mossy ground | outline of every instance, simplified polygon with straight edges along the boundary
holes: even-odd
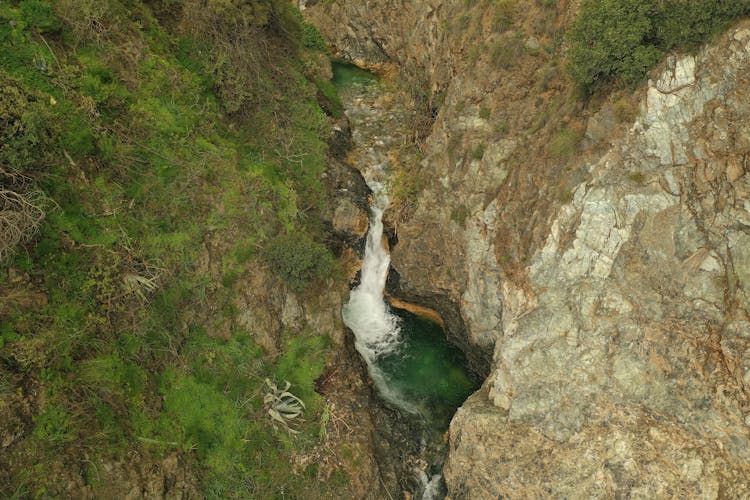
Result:
[[[336,114],[340,105],[326,82],[314,84],[304,71],[307,54],[324,49],[320,38],[286,2],[256,1],[242,26],[266,48],[252,74],[246,67],[223,64],[234,55],[222,51],[219,32],[208,33],[191,24],[191,2],[13,0],[0,4],[0,165],[30,177],[49,200],[47,219],[37,235],[0,266],[0,400],[7,400],[3,412],[25,400],[29,406],[20,435],[0,456],[0,496],[59,496],[77,474],[95,495],[104,485],[93,463],[121,460],[134,452],[147,460],[177,452],[194,468],[201,492],[208,497],[293,497],[309,490],[325,492],[344,483],[317,484],[315,471],[292,472],[292,457],[315,446],[326,404],[312,386],[323,369],[330,346],[326,337],[315,331],[288,339],[277,359],[269,359],[247,331],[234,331],[230,340],[220,339],[190,312],[212,304],[217,320],[232,318],[231,287],[238,277],[263,264],[264,243],[285,234],[302,234],[328,260],[320,214],[328,203],[321,179],[325,166],[327,119],[316,98],[319,87]],[[263,378],[292,381],[292,389],[308,407],[296,438],[273,428],[263,409]],[[224,256],[220,283],[197,264],[208,239],[233,242]],[[331,274],[330,265],[294,283],[298,290]],[[10,283],[9,270],[27,275],[19,283]],[[69,461],[65,475],[52,465]],[[252,86],[240,76],[254,74]]]

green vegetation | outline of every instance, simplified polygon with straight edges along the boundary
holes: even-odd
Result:
[[[481,160],[484,156],[485,151],[484,144],[478,144],[471,154],[471,158],[474,160]]]
[[[158,461],[169,453],[182,453],[181,462],[195,469],[201,491],[208,498],[272,498],[282,491],[292,498],[310,490],[327,492],[310,469],[291,471],[293,457],[308,453],[318,442],[325,404],[312,383],[322,372],[331,345],[316,331],[285,340],[275,360],[253,342],[253,333],[231,328],[231,339],[220,340],[220,324],[234,325],[233,287],[240,276],[270,266],[279,275],[269,278],[297,290],[332,277],[333,256],[321,242],[326,238],[321,220],[328,200],[321,178],[326,166],[327,114],[342,113],[335,89],[308,71],[326,49],[319,32],[304,23],[293,4],[278,0],[100,0],[13,0],[0,3],[0,183],[11,193],[0,200],[0,418],[10,414],[10,401],[30,400],[27,430],[0,456],[0,496],[65,496],[63,487],[80,472],[91,488],[107,487],[93,464],[139,456]],[[282,386],[287,379],[306,407],[295,438],[274,428],[262,401],[265,377]],[[219,260],[220,278],[201,263]],[[9,271],[28,275],[18,286],[9,279]],[[23,219],[3,218],[19,212],[18,207],[29,207]]]
[[[490,62],[497,68],[507,70],[511,70],[517,66],[520,58],[525,52],[524,42],[518,35],[512,37],[502,39],[495,42],[490,49]]]
[[[569,71],[573,79],[583,93],[591,93],[601,85],[613,81],[622,85],[635,85],[643,80],[647,71],[669,50],[693,50],[708,38],[721,32],[735,19],[750,14],[750,0],[727,1],[703,0],[584,0],[581,5],[579,15],[568,34],[569,50]]]
[[[318,99],[325,111],[331,116],[338,118],[342,117],[344,113],[344,108],[335,86],[332,82],[317,80],[316,79],[315,84],[319,90]]]
[[[463,228],[467,227],[466,226],[466,221],[471,214],[469,208],[462,204],[461,204],[451,210],[450,217],[451,220]]]
[[[313,282],[329,275],[333,264],[333,257],[325,247],[302,234],[294,234],[287,236],[277,237],[270,241],[265,251],[266,259],[271,267],[291,289],[297,292],[303,291]]]
[[[513,24],[517,15],[518,6],[516,0],[499,0],[494,3],[494,10],[493,21],[496,31],[503,32],[509,29]]]
[[[552,138],[549,145],[549,150],[553,158],[557,160],[565,160],[569,158],[575,153],[578,148],[579,144],[583,137],[582,131],[571,128],[564,128],[556,133]]]

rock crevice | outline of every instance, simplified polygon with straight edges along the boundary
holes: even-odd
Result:
[[[479,52],[471,69],[465,59],[487,24],[478,9],[462,34],[444,28],[456,6],[451,2],[383,2],[377,6],[339,0],[307,8],[342,56],[398,63],[408,78],[416,67],[443,101],[424,147],[425,159],[419,167],[429,178],[419,195],[419,207],[398,227],[399,241],[392,254],[399,277],[397,295],[429,305],[443,314],[449,332],[453,321],[466,331],[463,344],[491,367],[485,385],[465,403],[453,419],[445,476],[451,498],[567,496],[572,497],[742,497],[750,495],[750,206],[750,126],[750,90],[745,76],[750,68],[750,26],[742,23],[694,55],[670,56],[654,73],[651,81],[631,96],[611,98],[597,114],[575,103],[548,57],[525,48],[515,60],[489,68],[490,58]],[[530,6],[512,36],[522,39],[542,12]],[[551,47],[552,35],[542,33],[536,43]],[[362,40],[378,40],[376,51]],[[325,20],[336,17],[342,21],[338,27]],[[509,36],[490,34],[489,42]]]

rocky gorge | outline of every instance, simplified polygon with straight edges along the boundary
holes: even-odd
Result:
[[[515,12],[512,24],[497,29],[497,15],[483,3],[465,9],[462,1],[354,2],[306,2],[304,15],[319,27],[340,57],[377,71],[396,68],[429,119],[428,131],[418,138],[424,159],[405,168],[417,186],[415,196],[396,206],[388,221],[398,239],[391,256],[397,281],[392,293],[442,312],[449,333],[487,377],[482,387],[463,404],[451,423],[445,477],[450,498],[541,497],[659,497],[740,498],[749,495],[750,381],[750,231],[748,156],[750,145],[747,69],[750,64],[750,25],[742,22],[693,54],[671,54],[654,69],[647,83],[631,91],[613,90],[583,104],[560,70],[559,31],[575,16],[576,3],[538,4]]]

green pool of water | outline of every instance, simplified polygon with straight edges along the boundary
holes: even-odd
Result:
[[[402,345],[394,352],[378,359],[376,363],[385,375],[390,387],[410,403],[416,405],[421,413],[437,431],[447,429],[451,419],[456,410],[479,385],[466,368],[467,364],[465,357],[461,351],[447,341],[445,331],[437,324],[401,309],[392,310],[401,320]]]
[[[346,63],[333,61],[332,65],[333,75],[332,81],[337,88],[341,89],[345,89],[352,86],[357,85],[373,84],[378,82],[378,78],[373,74],[354,65]]]

